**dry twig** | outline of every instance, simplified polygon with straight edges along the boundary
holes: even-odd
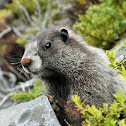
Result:
[[[3,30],[0,34],[0,38],[1,38],[12,30],[13,29],[9,26],[7,29]]]

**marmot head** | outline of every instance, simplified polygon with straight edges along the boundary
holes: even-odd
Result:
[[[30,41],[27,43],[25,51],[23,56],[21,60],[21,63],[25,71],[33,73],[38,73],[46,71],[50,69],[54,69],[52,68],[58,65],[57,60],[62,57],[62,51],[68,44],[70,40],[68,29],[64,27],[54,27],[47,29],[40,32]]]

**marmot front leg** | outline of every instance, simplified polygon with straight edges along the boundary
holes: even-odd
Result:
[[[77,110],[76,106],[75,108],[75,103],[71,100],[67,101],[64,105],[64,112],[66,116],[66,121],[67,121],[71,124],[77,124],[75,125],[80,126],[82,122],[82,120],[81,116],[82,116],[79,110]]]
[[[59,111],[59,108],[54,101],[54,100],[49,94],[45,93],[45,94],[48,98],[51,104],[54,111],[57,112]]]

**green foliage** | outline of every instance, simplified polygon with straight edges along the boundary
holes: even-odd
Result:
[[[86,0],[74,0],[80,3],[82,5],[86,5]]]
[[[96,5],[91,4],[87,11],[85,15],[79,15],[79,22],[76,22],[74,26],[74,30],[75,28],[79,34],[84,37],[89,44],[92,45],[106,49],[109,49],[118,37],[123,34],[126,30],[126,1],[124,0],[100,0],[101,3]]]
[[[12,15],[12,12],[10,10],[4,9],[2,10],[0,10],[0,18],[1,18],[6,15]]]
[[[11,97],[16,100],[21,102],[25,101],[29,101],[34,99],[40,95],[41,95],[42,91],[43,91],[42,86],[39,80],[37,78],[34,82],[35,85],[29,92],[25,93],[22,92],[14,94],[10,94]]]
[[[125,66],[126,62],[126,58],[124,54],[124,57],[120,62],[117,58],[115,61],[114,56],[114,52],[112,51],[113,52],[107,51],[106,50],[106,54],[110,62],[109,67],[114,68],[116,70],[118,70],[116,71],[124,77],[122,79],[126,80],[126,64]],[[126,44],[124,41],[124,45],[126,48]],[[125,50],[126,50],[126,49],[125,48]]]
[[[73,96],[72,99],[75,102],[76,106],[80,112],[81,112],[83,116],[81,117],[85,119],[85,124],[82,126],[126,126],[126,120],[125,122],[126,114],[126,96],[124,95],[122,90],[121,89],[120,93],[116,94],[114,94],[114,96],[116,99],[113,103],[107,104],[109,103],[103,103],[103,107],[98,109],[98,107],[97,109],[94,105],[90,106],[88,105],[85,107],[83,107],[85,100],[82,104],[80,98],[78,95]]]
[[[16,39],[16,43],[20,44],[18,45],[23,45],[23,47],[26,43],[26,39],[19,37]]]
[[[7,9],[11,11],[14,13],[17,13],[20,17],[21,13],[20,8],[18,4],[19,1],[20,3],[20,4],[24,6],[27,10],[29,13],[29,14],[33,15],[36,9],[36,5],[35,0],[13,0],[11,4],[6,4],[6,9]],[[48,1],[49,0],[44,1],[46,0],[38,0],[39,3],[41,7],[43,13],[45,13]]]

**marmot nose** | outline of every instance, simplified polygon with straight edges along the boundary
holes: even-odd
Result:
[[[21,59],[21,63],[24,67],[28,67],[32,62],[32,59],[28,58],[25,58],[25,57]]]

